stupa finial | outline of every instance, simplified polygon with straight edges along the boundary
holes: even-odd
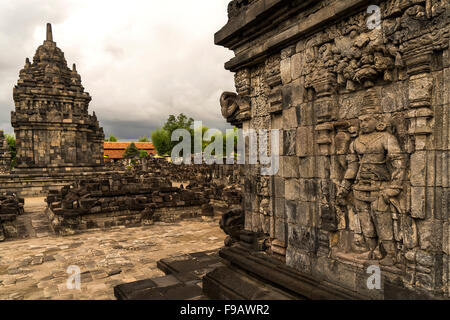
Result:
[[[53,41],[52,28],[50,23],[47,23],[46,39],[48,41]]]

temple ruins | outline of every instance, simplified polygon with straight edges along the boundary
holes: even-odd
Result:
[[[43,45],[39,46],[31,64],[27,57],[24,68],[20,72],[18,82],[14,89],[13,95],[16,108],[10,117],[17,141],[17,164],[15,169],[16,173],[29,173],[53,171],[86,171],[103,166],[103,145],[104,137],[103,130],[99,125],[96,116],[88,114],[88,107],[91,97],[84,89],[81,83],[81,78],[76,69],[75,63],[70,70],[63,53],[53,40],[51,24],[47,24],[47,35]]]
[[[64,186],[69,185],[81,176],[98,175],[105,174],[103,152],[104,134],[94,112],[92,116],[88,112],[88,107],[91,97],[84,89],[81,83],[81,78],[76,69],[75,63],[69,70],[64,54],[53,40],[51,24],[47,24],[46,39],[37,49],[32,62],[27,57],[24,67],[19,74],[19,80],[13,90],[13,97],[15,104],[15,110],[11,114],[11,121],[16,138],[16,145],[17,151],[15,168],[8,174],[0,175],[0,191],[7,192],[13,192],[25,196],[46,195],[49,190],[59,190]]]
[[[236,56],[225,64],[225,68],[235,73],[236,94],[224,93],[222,112],[227,121],[245,129],[280,129],[280,170],[275,176],[263,176],[249,165],[244,168],[243,204],[245,223],[241,226],[244,237],[235,234],[236,244],[219,252],[232,266],[220,268],[209,274],[203,280],[204,293],[213,298],[256,298],[242,290],[243,284],[256,282],[283,288],[284,292],[311,299],[327,298],[386,299],[448,298],[450,293],[449,156],[449,99],[450,69],[449,41],[450,7],[448,1],[432,0],[421,1],[397,0],[378,1],[376,7],[365,1],[298,1],[234,0],[229,5],[229,21],[215,36],[215,43],[234,51]],[[366,284],[368,266],[381,268],[382,290],[370,290]],[[274,297],[273,291],[263,293],[264,297]]]
[[[153,278],[146,273],[108,281],[108,288],[119,299],[230,299],[234,300],[399,299],[450,299],[450,247],[449,186],[450,170],[450,4],[448,0],[379,0],[375,5],[365,0],[233,0],[228,4],[228,23],[215,34],[215,44],[233,51],[235,56],[225,64],[225,69],[234,73],[236,92],[224,92],[218,101],[224,120],[241,129],[278,130],[280,170],[271,175],[263,175],[265,164],[177,165],[153,156],[103,163],[104,135],[96,116],[88,114],[89,94],[85,92],[75,66],[69,70],[63,53],[53,40],[51,26],[47,24],[47,38],[37,51],[32,63],[27,59],[14,91],[15,110],[11,117],[17,140],[17,167],[10,171],[8,146],[0,130],[0,242],[21,239],[25,195],[45,195],[45,207],[36,215],[53,236],[81,236],[100,230],[109,236],[98,242],[99,248],[89,248],[91,256],[82,275],[92,275],[91,281],[113,277],[128,272],[130,251],[153,247],[153,234],[145,234],[148,227],[168,228],[192,217],[202,227],[212,221],[223,230],[224,246],[212,251],[207,247],[187,253],[198,240],[198,230],[189,230],[182,256],[171,255],[151,261],[166,275]],[[3,287],[17,280],[24,267],[48,261],[67,262],[60,253],[87,244],[79,242],[72,246],[32,246],[43,253],[8,267],[8,277],[0,275]],[[168,236],[177,243],[180,230],[159,231],[164,247]],[[124,243],[134,231],[146,236],[124,246],[114,241],[117,234]],[[368,282],[368,278],[379,270],[380,288]],[[35,228],[31,217],[26,229]],[[139,255],[139,261],[145,260],[148,252]],[[66,252],[66,257],[74,258],[74,251]],[[82,238],[95,242],[95,235]],[[208,244],[219,236],[208,238]]]

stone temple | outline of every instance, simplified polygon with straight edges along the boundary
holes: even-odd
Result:
[[[241,168],[242,210],[231,210],[222,215],[221,228],[229,235],[218,255],[226,262],[203,277],[202,289],[205,296],[216,299],[448,299],[450,292],[450,222],[449,218],[450,88],[450,4],[446,0],[394,0],[378,1],[376,6],[362,0],[289,1],[285,0],[232,0],[228,7],[229,22],[215,34],[215,43],[234,51],[235,55],[224,67],[235,74],[236,93],[224,92],[220,99],[222,113],[228,122],[240,128],[279,130],[280,169],[273,175],[262,175],[261,165],[246,164]],[[150,284],[145,288],[138,282],[116,287],[117,298],[150,297]],[[179,266],[181,261],[161,261],[167,270]],[[376,271],[380,277],[378,283],[368,281]]]
[[[37,49],[32,62],[26,57],[25,65],[19,74],[19,79],[13,90],[15,109],[11,114],[11,122],[16,138],[16,164],[13,170],[4,170],[0,177],[0,192],[14,192],[23,196],[46,195],[49,190],[59,190],[64,186],[71,185],[77,178],[93,175],[101,175],[106,174],[104,164],[103,152],[104,134],[95,114],[90,115],[87,110],[92,97],[85,91],[75,65],[70,69],[63,53],[53,40],[51,24],[47,24],[46,39]],[[6,158],[2,158],[2,163],[6,163]]]
[[[24,229],[34,243],[28,247],[37,255],[20,258],[15,251],[24,252],[24,243],[5,242],[1,252],[7,262],[0,273],[0,297],[19,298],[15,291],[28,285],[34,292],[24,292],[24,297],[45,297],[65,293],[67,258],[76,257],[84,265],[83,278],[96,284],[86,286],[90,298],[113,295],[118,299],[219,299],[246,300],[282,299],[303,300],[328,299],[450,299],[450,170],[450,4],[448,0],[378,0],[375,6],[365,0],[234,0],[228,4],[228,23],[215,34],[215,44],[232,50],[235,56],[224,65],[235,77],[236,92],[224,92],[219,100],[223,117],[231,124],[243,129],[279,130],[279,145],[270,141],[269,149],[278,148],[280,167],[274,174],[263,175],[264,164],[191,165],[177,166],[162,159],[149,157],[134,165],[127,162],[109,163],[109,169],[103,167],[102,154],[103,133],[95,117],[86,113],[90,97],[84,91],[75,68],[68,69],[63,55],[52,40],[51,27],[47,26],[47,39],[37,52],[32,64],[27,61],[14,92],[16,107],[12,120],[18,141],[18,170],[8,175],[0,175],[0,241],[20,238]],[[209,221],[218,230],[215,212],[220,213],[221,240],[213,250],[204,251],[219,237],[209,237],[207,243],[184,223],[176,230],[167,224],[201,216],[197,228],[204,229]],[[29,187],[47,193],[46,205],[30,213],[24,201],[4,189],[23,191]],[[87,241],[71,243],[74,238],[47,238],[35,244],[32,235],[44,234],[74,235]],[[6,148],[0,134],[0,158]],[[28,272],[45,264],[44,272]],[[37,278],[30,283],[24,275]],[[166,275],[154,272],[155,266]]]
[[[81,77],[77,72],[75,64],[69,69],[63,52],[57,46],[53,39],[51,25],[47,23],[47,35],[43,45],[39,46],[31,63],[27,57],[24,68],[20,72],[18,82],[14,89],[13,94],[16,109],[11,115],[11,120],[16,137],[17,151],[17,163],[15,173],[38,173],[44,171],[51,171],[64,172],[77,170],[86,171],[103,166],[103,147],[104,133],[97,120],[96,116],[88,114],[88,107],[91,97],[84,89],[81,83]]]
[[[280,170],[275,176],[264,176],[251,165],[244,170],[244,204],[245,220],[241,235],[233,231],[237,244],[222,250],[221,256],[231,262],[231,266],[208,274],[204,279],[204,291],[213,298],[256,298],[241,288],[255,280],[285,288],[287,292],[314,299],[330,297],[393,299],[399,298],[450,297],[449,155],[450,149],[450,103],[449,2],[438,0],[397,0],[377,1],[377,7],[366,1],[334,1],[234,0],[229,3],[229,21],[215,36],[215,43],[234,51],[235,57],[225,63],[225,68],[235,73],[236,93],[223,93],[222,112],[227,121],[244,129],[280,129]],[[370,290],[366,283],[367,268],[373,264],[382,270],[381,290]],[[274,297],[274,291],[258,297]]]

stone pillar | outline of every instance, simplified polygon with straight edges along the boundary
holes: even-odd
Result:
[[[406,271],[406,279],[407,283],[431,290],[436,289],[442,285],[442,267],[438,260],[442,259],[439,253],[442,249],[439,242],[442,237],[442,223],[441,218],[437,213],[438,209],[436,205],[436,175],[442,173],[436,171],[436,147],[435,142],[431,137],[435,121],[432,103],[432,89],[436,84],[431,73],[432,51],[425,48],[405,54],[404,59],[406,64],[409,87],[409,109],[407,116],[409,123],[408,132],[411,138],[408,146],[410,153],[410,185],[409,196],[411,217],[415,219],[417,226],[417,235],[413,233],[411,241],[405,241],[406,245],[410,244],[405,256],[407,260]]]

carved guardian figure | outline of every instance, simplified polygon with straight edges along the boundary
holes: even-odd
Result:
[[[368,250],[361,255],[362,258],[371,259],[383,259],[379,262],[384,265],[394,265],[396,261],[396,247],[394,237],[394,225],[393,218],[397,214],[390,209],[401,210],[395,199],[401,192],[405,173],[405,159],[397,138],[386,130],[386,125],[378,105],[374,105],[373,92],[369,90],[359,117],[361,134],[350,145],[347,160],[348,167],[338,193],[338,200],[341,204],[345,203],[345,197],[353,190],[353,203],[357,212]],[[382,255],[381,245],[386,254]]]

